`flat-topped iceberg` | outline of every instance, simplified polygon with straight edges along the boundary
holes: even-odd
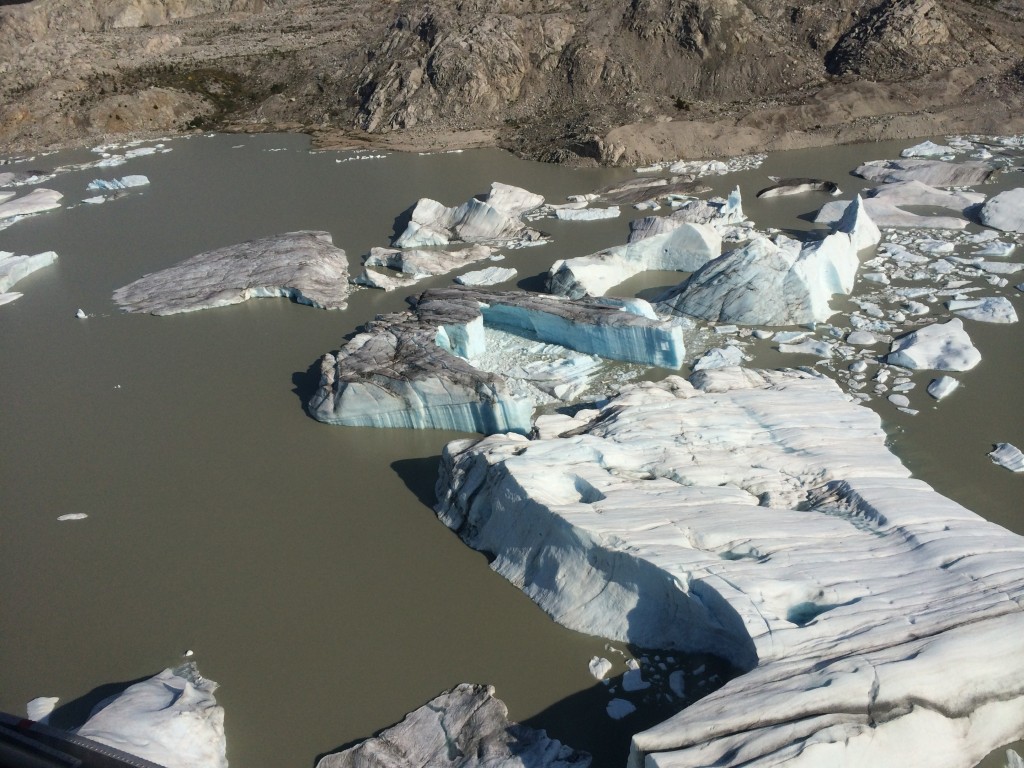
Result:
[[[0,294],[5,294],[12,287],[30,274],[54,263],[58,257],[54,251],[48,251],[32,255],[19,255],[6,251],[0,251]]]
[[[515,268],[489,267],[482,270],[478,270],[465,273],[454,278],[455,282],[461,285],[481,287],[494,285],[502,283],[512,279],[518,274]]]
[[[115,291],[112,298],[124,311],[167,315],[240,303],[251,298],[286,297],[298,303],[326,309],[344,309],[349,292],[347,259],[344,251],[333,245],[330,233],[319,231],[299,231],[261,238],[199,254],[165,270],[149,274]]]
[[[167,669],[152,678],[131,686],[113,700],[103,703],[77,731],[79,735],[169,768],[227,768],[223,709],[217,704],[213,694],[218,684],[202,677],[192,663],[173,670]]]
[[[103,180],[105,179],[95,179],[87,185],[87,190],[94,191],[118,191],[143,186],[149,185],[150,181],[146,175],[127,175],[119,179]]]
[[[952,300],[948,302],[948,308],[959,316],[978,321],[996,323],[1016,323],[1018,319],[1015,309],[1008,298],[1000,296],[972,299]]]
[[[527,244],[543,241],[543,235],[526,226],[520,218],[523,214],[543,204],[543,197],[519,188],[495,182],[485,201],[474,198],[457,207],[449,207],[428,198],[420,199],[413,209],[407,227],[392,243],[398,248],[418,248],[443,245],[456,241],[498,244]]]
[[[418,768],[425,766],[437,768],[588,768],[591,757],[547,736],[546,732],[508,721],[507,707],[495,697],[493,686],[461,684],[410,713],[399,723],[360,743],[343,751],[325,756],[317,764],[317,768]]]
[[[993,451],[989,453],[993,462],[1014,472],[1024,472],[1024,453],[1015,446],[1009,443],[998,443]]]
[[[919,181],[933,187],[972,186],[985,182],[993,172],[993,168],[986,163],[973,161],[957,163],[953,163],[936,160],[913,158],[869,161],[857,167],[852,173],[873,182],[880,183]]]
[[[912,369],[924,369],[950,371],[964,371],[972,369],[981,361],[981,354],[972,343],[959,318],[954,318],[944,323],[935,323],[904,335],[894,340],[890,352],[885,358],[888,363]]]
[[[479,369],[469,361],[486,353],[485,325],[520,334],[531,340],[558,344],[576,351],[612,359],[678,369],[686,353],[680,326],[632,313],[626,304],[573,301],[557,297],[519,292],[493,292],[454,287],[427,291],[412,300],[411,310],[377,317],[335,354],[323,355],[319,387],[307,405],[309,413],[318,420],[339,425],[454,429],[487,433],[511,431],[529,432],[534,401],[511,391],[503,376]],[[576,363],[568,363],[566,373],[573,376]],[[559,382],[550,381],[549,388],[556,390]],[[546,378],[558,369],[549,369]]]
[[[64,197],[61,193],[54,190],[43,188],[38,188],[27,194],[0,204],[0,220],[29,215],[61,207],[60,200]]]
[[[886,448],[879,416],[851,403],[833,381],[808,374],[725,368],[695,373],[691,384],[677,377],[631,386],[601,409],[538,418],[538,440],[505,434],[451,443],[445,448],[438,488],[437,516],[473,547],[490,553],[491,566],[567,627],[643,646],[719,653],[746,673],[657,726],[633,736],[631,767],[905,765],[971,766],[992,749],[1024,733],[1024,658],[1016,650],[1024,624],[1024,539],[985,521],[914,478]]]
[[[554,212],[556,217],[561,220],[572,221],[578,221],[601,220],[605,219],[618,218],[621,212],[619,207],[615,206],[610,206],[605,208],[570,208],[562,207],[556,208]]]

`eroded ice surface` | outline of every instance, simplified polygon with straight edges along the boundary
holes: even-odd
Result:
[[[328,423],[355,426],[437,428],[485,432],[528,432],[535,401],[511,389],[502,375],[483,370],[471,362],[487,353],[484,325],[513,332],[527,341],[551,342],[588,355],[677,369],[684,361],[685,347],[681,326],[652,318],[647,302],[585,302],[544,295],[519,292],[494,292],[455,287],[428,291],[413,299],[410,311],[379,316],[342,347],[337,357],[328,353],[322,357],[320,385],[307,406],[311,416]],[[568,385],[587,361],[577,356],[531,374],[537,379],[547,379],[550,391],[561,399],[560,385]],[[648,312],[629,311],[645,304]]]
[[[465,248],[448,251],[437,249],[412,249],[406,250],[374,247],[364,261],[365,267],[382,267],[393,271],[393,273],[383,273],[370,269],[365,269],[361,275],[353,279],[353,283],[364,286],[392,290],[399,287],[407,287],[422,279],[430,276],[444,274],[471,264],[492,258],[494,253],[493,249],[485,245],[476,244]]]
[[[888,363],[912,369],[925,369],[949,371],[966,371],[976,366],[981,361],[981,354],[972,343],[959,318],[955,318],[945,323],[934,323],[900,337],[894,340],[890,352],[885,358]]]
[[[326,309],[344,309],[349,291],[347,258],[343,250],[333,246],[330,233],[321,231],[298,231],[253,240],[199,254],[165,270],[149,274],[114,292],[113,299],[124,311],[167,315],[235,304],[252,298],[287,297],[298,303]]]
[[[515,268],[489,267],[482,270],[478,270],[465,273],[456,277],[454,281],[461,285],[482,287],[494,285],[509,281],[518,274]]]
[[[997,443],[995,449],[988,455],[992,458],[993,462],[1014,472],[1024,472],[1024,454],[1015,446],[1009,443]]]
[[[973,161],[954,163],[928,159],[908,158],[906,159],[869,161],[859,166],[854,170],[855,174],[872,182],[883,183],[918,181],[933,187],[970,186],[982,183],[993,173],[992,167],[986,163]]]
[[[692,384],[679,378],[635,385],[597,412],[540,417],[541,440],[508,435],[452,442],[444,452],[436,513],[471,546],[493,554],[492,566],[565,626],[643,646],[719,653],[747,672],[670,719],[633,737],[631,765],[638,767],[888,765],[968,766],[1024,731],[1024,658],[1016,651],[1024,624],[1024,540],[958,506],[916,479],[888,452],[878,416],[849,402],[835,383],[809,374],[730,368],[695,373]]]
[[[493,686],[462,684],[442,694],[408,715],[399,723],[355,746],[338,753],[325,756],[317,764],[317,768],[422,768],[427,765],[442,768],[587,768],[591,762],[590,754],[577,751],[548,736],[545,731],[509,722],[505,705],[495,697]]]
[[[0,251],[0,305],[9,303],[21,297],[21,293],[8,291],[12,287],[30,274],[54,263],[58,257],[54,251],[48,251],[32,255],[18,255],[5,251]]]
[[[448,207],[436,201],[426,198],[419,200],[411,213],[411,219],[403,233],[396,238],[393,244],[398,248],[418,248],[444,245],[456,241],[502,245],[542,242],[543,237],[540,233],[526,226],[521,218],[526,212],[543,205],[544,197],[519,188],[495,182],[485,201],[472,198],[458,207]]]
[[[54,190],[43,188],[38,188],[27,194],[0,204],[0,220],[9,219],[25,216],[61,207],[60,200],[64,197],[61,193]]]
[[[77,731],[79,735],[149,760],[167,768],[227,768],[223,709],[217,704],[213,694],[218,684],[199,676],[194,664],[188,663],[174,670],[167,669],[152,678],[131,686],[113,700],[102,704]]]
[[[980,220],[986,225],[1000,230],[1014,232],[1024,232],[1024,188],[1017,188],[997,194],[985,203],[980,212]]]

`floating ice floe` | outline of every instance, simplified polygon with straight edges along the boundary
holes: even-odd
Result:
[[[831,181],[808,178],[788,178],[778,180],[772,185],[757,192],[756,198],[770,198],[803,194],[810,192],[824,192],[835,196],[841,194],[838,185]]]
[[[952,300],[947,303],[949,309],[959,316],[978,321],[996,323],[1015,323],[1018,319],[1012,303],[1006,297],[988,297],[978,299]]]
[[[987,454],[992,458],[993,462],[1014,472],[1024,472],[1024,454],[1020,450],[1010,443],[998,443],[993,451]]]
[[[69,514],[64,514],[57,517],[57,521],[74,521],[83,520],[88,518],[88,514],[84,513],[67,513]]]
[[[427,291],[412,300],[411,310],[379,317],[342,347],[337,357],[329,353],[322,357],[320,384],[308,404],[308,412],[318,420],[339,425],[454,429],[487,433],[529,431],[534,402],[529,396],[512,391],[503,376],[479,369],[469,361],[486,353],[485,324],[541,342],[559,344],[581,353],[611,359],[677,369],[685,357],[682,327],[629,311],[637,302],[581,302],[545,295],[516,292],[496,292],[454,287]],[[563,376],[571,375],[582,361],[566,361]],[[553,391],[561,383],[557,375],[548,385]],[[543,375],[552,376],[550,367]]]
[[[9,292],[10,288],[29,275],[38,270],[51,265],[59,258],[54,251],[48,251],[32,255],[17,255],[7,251],[0,251],[0,306],[20,298],[23,294],[16,292]]]
[[[956,150],[952,147],[937,144],[929,140],[924,141],[926,142],[903,149],[900,154],[902,158],[921,157],[939,157],[956,154]]]
[[[105,744],[169,768],[227,768],[223,709],[217,704],[213,694],[218,684],[201,677],[193,663],[187,663],[173,670],[167,669],[152,678],[128,687],[118,696],[102,703],[76,732],[80,736]]]
[[[636,707],[630,701],[619,698],[612,698],[606,706],[606,712],[609,717],[614,720],[620,720],[636,711]]]
[[[869,197],[862,202],[869,217],[879,226],[890,228],[913,229],[949,229],[958,230],[966,228],[969,222],[965,219],[947,216],[921,215],[909,212],[898,207],[887,198]],[[831,224],[840,220],[851,203],[844,200],[828,202],[821,207],[815,216],[814,223]]]
[[[475,243],[508,244],[524,245],[543,241],[543,235],[525,225],[521,218],[523,214],[542,205],[544,198],[521,188],[494,182],[485,201],[472,198],[461,206],[450,208],[436,201],[426,198],[421,199],[412,210],[411,219],[403,233],[393,242],[396,248],[418,248],[443,245],[456,241]]]
[[[518,274],[514,268],[492,267],[486,269],[468,272],[454,278],[456,282],[462,285],[479,287],[490,286],[502,283],[512,279]]]
[[[890,364],[912,369],[923,369],[953,371],[966,371],[976,366],[981,361],[981,354],[972,343],[959,318],[955,318],[943,323],[934,323],[895,339],[885,361]]]
[[[629,765],[722,766],[902,765],[929,754],[944,765],[967,766],[1024,732],[1024,658],[1017,652],[1024,625],[1024,539],[975,515],[914,478],[887,449],[879,416],[850,402],[834,382],[799,372],[759,372],[733,367],[629,387],[599,410],[539,417],[537,433],[562,436],[533,439],[504,435],[451,442],[444,451],[436,512],[469,546],[492,554],[491,566],[567,627],[644,647],[714,652],[747,672],[660,724],[634,735]]]
[[[101,179],[95,179],[87,185],[87,190],[94,191],[118,191],[147,185],[150,183],[148,178],[144,175],[128,175],[118,179],[105,180]]]
[[[945,375],[931,381],[927,388],[927,393],[937,400],[942,400],[958,388],[960,382],[949,376]]]
[[[26,715],[28,719],[37,722],[46,723],[50,715],[53,711],[59,701],[59,697],[37,697],[26,704]]]
[[[612,669],[612,663],[606,658],[594,656],[590,661],[588,665],[588,669],[593,677],[598,680],[604,679]]]
[[[443,274],[492,257],[494,252],[490,247],[477,244],[463,249],[448,251],[437,249],[413,249],[405,250],[374,247],[364,261],[364,267],[383,267],[396,271],[397,275],[386,275],[367,269],[358,277],[353,279],[353,283],[361,285],[389,290],[399,287],[406,287],[426,277]]]
[[[321,757],[316,768],[412,768],[416,766],[431,766],[435,768],[587,768],[591,762],[590,754],[577,751],[548,736],[545,731],[509,722],[507,707],[494,696],[494,686],[462,684],[436,697],[408,715],[399,723],[351,748]]]
[[[606,208],[556,208],[554,212],[556,217],[561,220],[574,221],[600,220],[605,219],[618,218],[621,212],[618,206],[611,206]]]
[[[744,359],[742,351],[739,347],[735,346],[725,346],[727,347],[710,349],[693,364],[693,370],[695,371],[713,368],[729,367],[741,365]]]
[[[979,214],[981,222],[986,225],[1002,231],[1018,232],[1024,232],[1024,188],[1018,188],[1002,192],[994,196],[983,205]]]
[[[325,309],[344,309],[349,291],[347,258],[344,251],[333,246],[330,233],[318,231],[297,231],[248,241],[196,255],[170,268],[147,275],[115,291],[112,298],[124,311],[165,315],[237,304],[252,298],[285,297],[298,303]]]
[[[38,188],[27,194],[0,204],[0,220],[29,215],[61,207],[60,200],[64,197],[61,193],[54,190],[43,188]]]
[[[697,200],[680,208],[668,217],[647,217],[630,222],[631,233],[627,244],[607,249],[591,255],[556,261],[549,270],[545,287],[550,293],[575,298],[602,296],[614,286],[642,272],[654,270],[693,272],[721,254],[722,230],[745,221],[738,187],[728,198],[709,201]]]
[[[972,186],[985,182],[993,172],[992,167],[986,163],[973,161],[957,163],[926,159],[908,158],[906,159],[869,161],[857,167],[852,173],[873,182],[883,183],[918,181],[933,187]]]

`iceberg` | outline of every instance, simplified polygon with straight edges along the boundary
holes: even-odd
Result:
[[[346,344],[336,356],[329,353],[322,356],[320,383],[306,407],[314,418],[334,425],[455,429],[485,433],[529,431],[534,401],[512,392],[502,376],[478,369],[468,360],[485,353],[484,324],[516,333],[537,341],[560,344],[574,350],[610,359],[678,369],[686,353],[680,326],[631,313],[623,303],[572,301],[558,297],[518,292],[491,292],[459,287],[430,290],[411,300],[411,310],[379,316]],[[576,362],[566,363],[567,373],[575,376]]]
[[[401,274],[398,284],[405,286],[427,277],[446,273],[492,257],[494,251],[490,247],[478,244],[460,250],[446,251],[438,249],[412,249],[408,250],[374,247],[364,261],[365,267],[385,267]],[[384,287],[388,284],[384,281],[381,285],[370,285],[370,287]],[[369,281],[364,279],[362,285],[369,285]],[[371,271],[365,270],[364,277]]]
[[[673,228],[587,256],[556,261],[549,270],[545,288],[552,294],[574,298],[603,296],[608,290],[629,278],[646,271],[657,270],[692,272],[721,254],[721,235],[711,225],[677,222]]]
[[[755,193],[757,198],[770,198],[815,192],[825,192],[834,196],[841,194],[838,185],[831,181],[809,178],[788,178],[780,179],[770,186]]]
[[[960,382],[951,377],[945,375],[931,381],[927,388],[928,394],[937,400],[942,400],[958,388]]]
[[[251,298],[286,297],[298,303],[325,309],[344,309],[349,291],[347,258],[343,250],[333,246],[330,233],[321,231],[299,231],[261,238],[199,254],[165,270],[149,274],[115,291],[112,298],[124,311],[165,315],[237,304]]]
[[[0,220],[29,215],[60,207],[60,200],[64,197],[61,193],[54,190],[43,188],[38,188],[27,194],[0,204]]]
[[[889,228],[912,229],[938,229],[961,230],[966,228],[969,222],[965,219],[948,216],[922,215],[906,211],[894,204],[886,197],[868,197],[863,202],[866,212],[877,225]],[[814,219],[815,223],[830,224],[841,220],[850,205],[850,201],[839,200],[826,203],[818,211]]]
[[[996,323],[1016,323],[1018,318],[1012,303],[1006,297],[987,297],[976,299],[950,300],[947,304],[949,309],[959,316],[978,321]]]
[[[929,140],[927,140],[919,144],[903,149],[900,154],[902,158],[919,157],[939,157],[949,155],[956,155],[956,150],[952,147],[937,144]]]
[[[1017,188],[1002,192],[994,196],[983,205],[979,214],[981,222],[986,225],[1002,231],[1017,232],[1024,232],[1024,188]]]
[[[993,172],[993,167],[983,162],[970,162],[952,163],[936,160],[911,158],[896,160],[879,160],[866,162],[855,169],[854,174],[873,182],[884,183],[918,181],[933,187],[972,186],[985,182]]]
[[[934,323],[899,337],[893,341],[890,352],[885,359],[890,364],[912,369],[925,369],[949,371],[966,371],[976,366],[981,361],[981,354],[973,345],[959,318],[954,318],[945,323]]]
[[[492,568],[530,596],[552,618],[574,629],[645,647],[713,652],[746,672],[677,714],[633,737],[629,766],[783,766],[936,764],[967,767],[1024,732],[1024,658],[1017,652],[1024,625],[1024,539],[975,515],[914,478],[887,449],[879,416],[850,402],[835,382],[812,374],[730,368],[630,386],[600,410],[538,418],[538,434],[559,434],[532,440],[505,435],[451,442],[443,453],[436,514],[471,547],[490,553]]]
[[[486,200],[472,198],[461,206],[450,208],[428,198],[420,199],[412,210],[411,219],[406,228],[395,240],[393,245],[398,248],[418,248],[442,245],[455,241],[482,243],[524,245],[543,241],[543,235],[525,225],[520,218],[523,214],[543,204],[543,197],[519,188],[495,182]]]
[[[9,289],[21,280],[36,271],[54,263],[58,257],[54,251],[48,251],[32,255],[16,255],[11,252],[0,251],[0,294],[14,297],[2,303],[7,303],[21,297],[21,293],[8,293]]]
[[[993,451],[989,453],[993,462],[1014,472],[1024,472],[1024,454],[1020,450],[1010,443],[998,443]]]
[[[150,184],[148,177],[144,175],[128,175],[118,179],[107,180],[99,179],[95,179],[87,185],[87,190],[92,191],[118,191]]]
[[[618,218],[621,212],[618,206],[612,206],[605,208],[555,208],[555,217],[561,220],[574,221],[602,220],[607,219]]]
[[[587,768],[592,762],[589,754],[577,751],[548,736],[545,731],[509,722],[507,707],[494,696],[494,686],[463,684],[443,693],[408,715],[399,723],[349,749],[322,757],[316,768],[420,768],[424,766],[439,768]]]
[[[213,696],[218,684],[202,677],[190,661],[174,670],[167,669],[152,678],[131,686],[113,700],[101,703],[86,722],[76,731],[78,735],[151,761],[167,768],[227,768],[226,747],[224,728],[224,712]]]
[[[453,280],[460,285],[481,287],[494,285],[502,283],[512,279],[517,275],[517,271],[513,268],[493,267],[489,267],[482,270],[468,272],[458,276]]]
[[[828,302],[834,294],[848,294],[852,291],[859,262],[853,238],[845,232],[835,232],[821,240],[802,244],[786,239],[779,245],[764,237],[758,237],[746,245],[706,264],[656,303],[657,311],[675,315],[687,315],[717,322],[772,326],[795,325],[824,321],[834,313]]]

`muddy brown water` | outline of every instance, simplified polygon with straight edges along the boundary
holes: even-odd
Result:
[[[230,762],[236,766],[312,766],[317,755],[372,734],[459,681],[491,682],[513,716],[598,756],[597,766],[619,765],[639,715],[612,724],[603,712],[610,695],[586,671],[593,654],[622,662],[604,640],[561,629],[436,520],[430,508],[439,450],[458,433],[328,427],[305,416],[301,401],[314,383],[309,367],[375,313],[402,308],[402,292],[357,291],[344,312],[324,312],[274,299],[166,318],[121,314],[109,299],[114,288],[200,251],[264,235],[304,228],[329,230],[356,270],[360,255],[388,242],[397,218],[422,195],[457,204],[499,180],[543,193],[553,201],[635,176],[623,169],[572,170],[522,161],[494,150],[336,162],[351,153],[311,153],[303,136],[197,136],[166,142],[173,152],[134,159],[123,167],[70,172],[43,185],[63,191],[67,208],[18,222],[0,234],[0,249],[28,254],[53,248],[60,260],[18,284],[25,297],[0,309],[0,584],[0,709],[19,714],[36,695],[59,695],[68,721],[111,683],[135,680],[180,662],[190,648],[203,673],[221,684]],[[1002,525],[1022,533],[1021,478],[991,464],[985,454],[996,440],[1023,445],[1021,328],[969,324],[984,361],[949,399],[910,418],[878,401],[893,447],[913,471],[941,491]],[[768,184],[767,175],[820,176],[855,183],[847,172],[863,159],[893,156],[900,145],[872,145],[773,156],[763,168],[711,181],[722,192],[739,183],[747,195],[746,210],[760,226],[808,226],[794,219],[827,197],[755,202],[751,193]],[[538,222],[555,240],[549,245],[505,253],[520,286],[534,287],[551,262],[625,241],[631,208],[622,219],[604,222]],[[148,174],[151,185],[100,206],[78,205],[89,179]],[[789,365],[810,361],[778,360],[766,346],[758,363]],[[38,157],[32,168],[89,156]],[[87,513],[85,521],[57,522],[66,513]],[[651,710],[641,716],[654,723],[665,713]],[[420,285],[446,285],[449,275]]]

